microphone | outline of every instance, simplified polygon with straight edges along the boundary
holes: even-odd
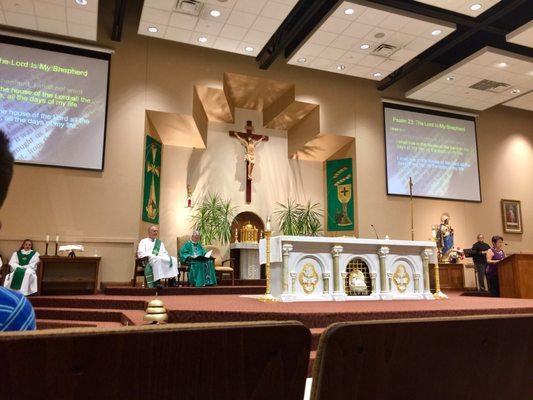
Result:
[[[376,238],[376,239],[380,240],[379,234],[378,234],[376,229],[374,225],[372,224],[369,225],[372,227],[372,228],[375,234]]]

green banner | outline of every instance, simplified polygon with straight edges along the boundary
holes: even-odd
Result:
[[[159,224],[160,196],[160,186],[161,160],[162,144],[150,136],[147,136],[145,148],[144,175],[143,203],[142,214],[142,220],[148,222],[156,224]]]
[[[351,158],[326,161],[327,193],[327,227],[328,231],[351,231],[355,230],[354,215],[353,171]]]

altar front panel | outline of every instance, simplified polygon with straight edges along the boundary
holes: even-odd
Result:
[[[432,299],[426,277],[428,272],[424,265],[429,263],[435,250],[435,244],[431,242],[422,242],[341,238],[312,238],[281,236],[272,238],[270,249],[272,280],[272,295],[284,301],[352,301],[388,299]],[[260,254],[261,262],[266,261],[266,244],[263,239],[260,246]]]

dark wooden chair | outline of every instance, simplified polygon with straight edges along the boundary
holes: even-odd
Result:
[[[0,260],[2,260],[2,264],[0,266],[0,286],[3,286],[6,276],[9,274],[10,270],[9,264],[7,262],[0,254]]]
[[[137,281],[137,277],[142,275],[143,279],[143,287],[146,283],[146,278],[145,280],[144,270],[148,263],[149,259],[148,255],[144,257],[135,259],[134,269],[133,276],[131,283],[132,283],[132,287],[136,287]]]
[[[248,322],[242,323],[191,324],[130,327],[107,329],[80,328],[0,334],[0,358],[2,362],[2,383],[0,387],[0,399],[32,400],[37,399],[100,399],[159,400],[173,399],[260,400],[299,400],[303,398],[310,347],[311,332],[299,322]],[[21,376],[32,384],[21,384]]]
[[[323,333],[320,340],[313,372],[312,400],[350,399],[359,400],[390,400],[394,399],[425,400],[429,398],[436,400],[465,399],[474,400],[533,400],[533,314],[484,317],[437,318],[340,323],[332,325]]]

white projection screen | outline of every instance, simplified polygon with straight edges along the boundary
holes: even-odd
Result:
[[[409,179],[413,180],[413,195],[417,197],[477,202],[481,202],[481,198],[475,117],[470,116],[414,107],[407,105],[384,102],[384,122],[386,151],[387,193],[390,195],[409,196]]]
[[[10,140],[10,146],[17,163],[94,170],[103,170],[104,166],[106,120],[110,54],[9,37],[0,36],[0,129],[5,132]]]

